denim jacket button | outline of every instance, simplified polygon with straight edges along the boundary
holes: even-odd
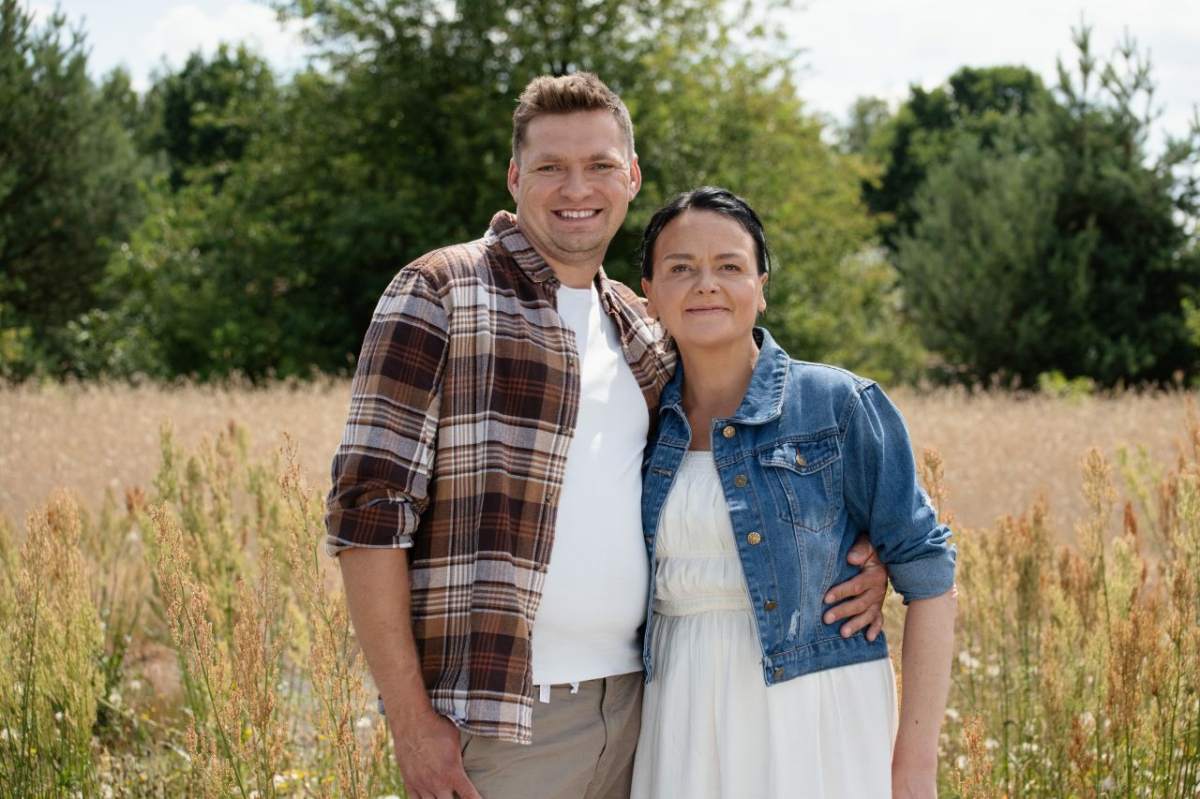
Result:
[[[740,488],[745,487],[748,481],[745,475],[737,475],[734,479],[733,483],[735,487]]]
[[[722,431],[724,438],[729,439],[733,438],[736,434],[736,430],[734,426],[728,424]]]
[[[796,462],[799,467],[803,467],[807,466],[807,459],[801,453],[797,453],[796,458]]]
[[[777,608],[777,602],[773,600],[768,600],[764,605],[764,610],[771,611]]]
[[[747,542],[752,546],[757,545],[762,541],[762,537],[760,533],[756,531],[751,531],[746,537]]]
[[[774,670],[773,677],[776,681],[782,679],[785,673],[785,669],[783,667],[779,667]]]

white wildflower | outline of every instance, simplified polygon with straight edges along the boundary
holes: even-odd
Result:
[[[122,698],[121,694],[115,690],[110,693],[108,697],[108,701],[115,707],[121,707]]]
[[[945,717],[952,722],[956,722],[960,720],[960,715],[956,708],[952,707],[947,707],[945,711]]]
[[[985,739],[985,747],[987,751],[992,751],[998,749],[999,745],[1000,745],[998,741],[991,738]]]
[[[356,727],[361,730],[369,729],[373,726],[370,717],[363,715],[365,716],[360,717],[356,723]]]
[[[991,665],[987,667],[986,672],[987,676],[994,678],[999,677],[1001,672],[999,665]]]

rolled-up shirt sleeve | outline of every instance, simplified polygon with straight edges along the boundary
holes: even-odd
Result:
[[[952,534],[948,527],[938,522],[934,508],[918,481],[910,438],[901,414],[880,388],[873,384],[862,390],[846,428],[844,443],[844,491],[848,512],[860,529],[866,530],[881,559],[888,566],[891,582],[906,602],[939,596],[953,587],[956,562],[956,547],[948,542]]]
[[[358,361],[345,430],[332,464],[332,487],[328,497],[326,551],[333,556],[349,547],[407,548],[428,505],[440,411],[441,391],[448,346],[449,317],[443,294],[422,269],[410,265],[394,278],[375,309]]]

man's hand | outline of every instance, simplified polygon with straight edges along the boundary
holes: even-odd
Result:
[[[426,712],[423,716],[394,724],[393,729],[396,761],[401,771],[409,796],[415,799],[483,799],[465,773],[462,759],[460,734],[457,727],[445,717],[433,712]]]
[[[358,640],[380,693],[395,743],[396,760],[407,785],[409,796],[418,799],[482,799],[465,773],[462,762],[460,736],[454,724],[434,711],[425,690],[412,629],[407,555],[404,549],[376,549],[352,548],[341,552],[339,559],[348,607]]]
[[[826,624],[842,619],[850,619],[841,627],[840,634],[845,639],[865,628],[867,641],[874,641],[883,627],[882,604],[887,591],[888,569],[878,560],[877,553],[866,534],[861,533],[847,555],[847,562],[861,567],[860,573],[849,580],[831,588],[824,598],[825,603],[834,606],[826,611],[823,617]]]

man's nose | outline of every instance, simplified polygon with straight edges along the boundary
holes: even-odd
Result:
[[[567,170],[565,181],[561,189],[563,194],[570,198],[580,198],[588,196],[593,191],[584,169],[572,168]]]

